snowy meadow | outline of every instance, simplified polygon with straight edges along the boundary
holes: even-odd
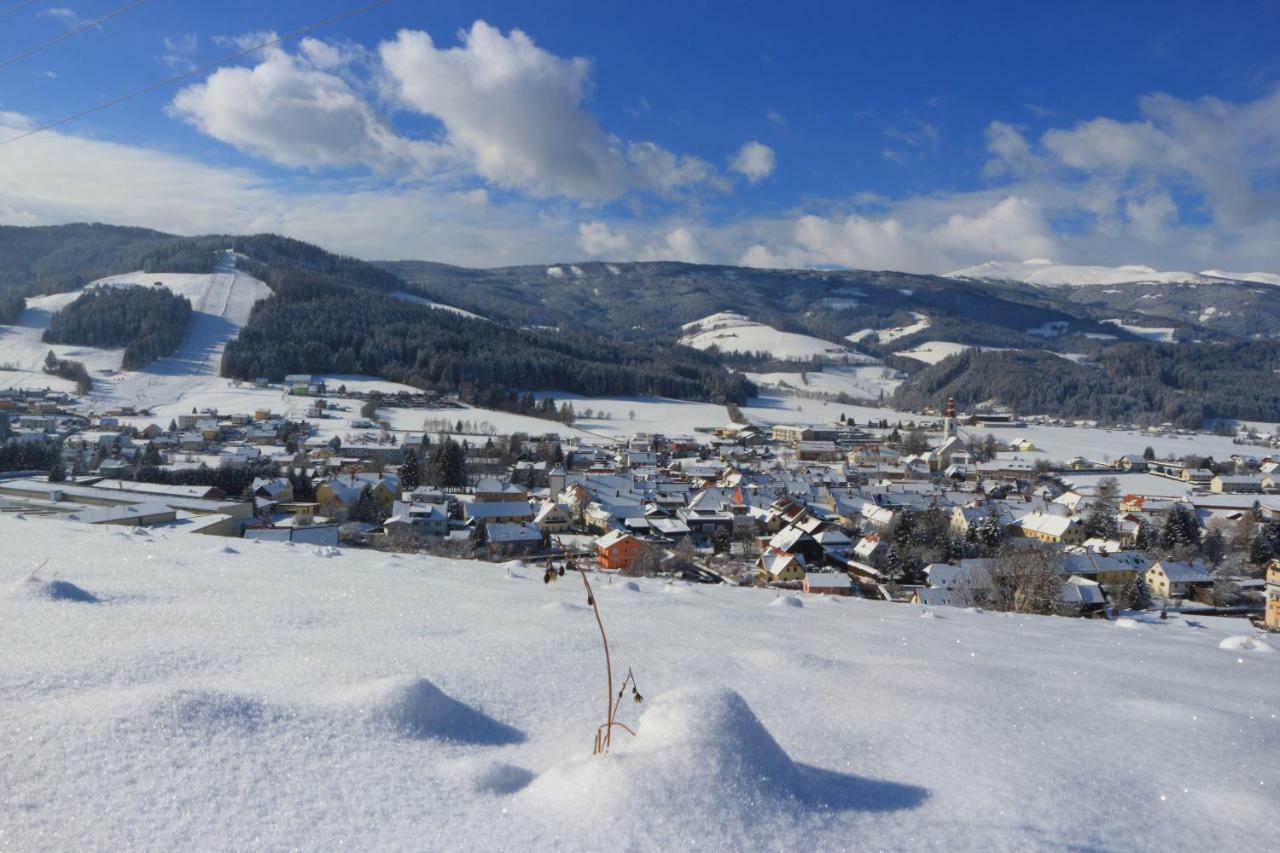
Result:
[[[618,677],[631,667],[644,702],[624,702],[618,716],[637,736],[618,731],[608,756],[591,756],[593,734],[603,715],[605,682],[597,630],[580,581],[571,576],[546,586],[540,568],[143,532],[116,531],[7,517],[0,520],[6,558],[0,616],[0,847],[7,849],[673,849],[1250,849],[1266,843],[1280,790],[1280,657],[1266,641],[1246,639],[1243,621],[1146,615],[1114,622],[1021,616],[593,575]]]

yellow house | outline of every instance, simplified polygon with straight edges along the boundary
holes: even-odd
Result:
[[[1016,521],[1016,528],[1021,535],[1030,538],[1035,538],[1043,542],[1077,544],[1084,541],[1085,535],[1080,518],[1052,515],[1040,512],[1034,512]]]
[[[389,509],[397,498],[397,494],[384,478],[374,481],[349,476],[344,476],[328,480],[315,486],[315,501],[322,505],[332,499],[349,508],[354,508],[365,485],[370,487],[374,498],[380,509]]]
[[[763,584],[774,582],[803,581],[805,577],[805,568],[802,559],[797,556],[778,549],[770,549],[757,560],[759,582]]]
[[[572,523],[570,517],[564,509],[552,502],[544,502],[537,510],[534,521],[543,530],[550,533],[559,533],[567,531]]]

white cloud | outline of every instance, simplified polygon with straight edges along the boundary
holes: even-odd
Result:
[[[435,117],[442,123],[447,141],[468,159],[477,173],[491,183],[538,197],[562,196],[591,202],[610,201],[635,187],[667,195],[698,186],[721,186],[714,168],[698,157],[677,155],[651,142],[624,143],[606,134],[585,105],[591,90],[591,63],[582,57],[564,59],[541,48],[526,34],[516,29],[506,34],[482,21],[460,34],[460,46],[439,49],[426,32],[403,30],[379,48],[391,96],[406,108]]]
[[[40,12],[38,17],[44,17],[56,20],[69,29],[76,29],[87,23],[88,19],[83,18],[76,12],[70,8],[60,7],[55,7]]]
[[[743,144],[730,162],[730,169],[746,177],[749,183],[754,184],[766,178],[773,173],[775,166],[775,151],[770,147],[757,141],[753,140]]]
[[[705,263],[708,259],[698,237],[690,227],[678,226],[663,234],[644,248],[640,259],[656,261],[676,261],[688,263]]]
[[[588,256],[615,258],[628,256],[632,248],[631,240],[626,234],[615,232],[606,223],[598,221],[578,223],[578,245]]]
[[[199,39],[196,33],[188,33],[175,37],[167,36],[163,38],[164,51],[160,58],[165,65],[174,70],[187,71],[195,68],[194,58],[199,46]]]
[[[229,67],[217,70],[204,82],[181,89],[173,99],[169,111],[210,136],[283,166],[313,168],[333,166],[364,165],[384,173],[403,173],[438,162],[442,156],[437,145],[400,136],[375,113],[363,97],[342,77],[319,68],[307,56],[329,57],[316,43],[306,47],[306,56],[290,54],[278,48],[268,49],[259,64],[251,68]]]

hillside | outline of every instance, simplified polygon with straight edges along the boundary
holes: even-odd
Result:
[[[770,591],[594,578],[616,665],[633,670],[645,702],[626,705],[619,718],[638,727],[635,740],[619,731],[610,757],[589,755],[604,681],[596,629],[577,578],[544,586],[539,569],[265,543],[228,546],[175,533],[135,534],[59,524],[55,536],[24,536],[27,521],[0,520],[14,568],[0,595],[9,651],[0,662],[0,746],[6,803],[3,840],[14,847],[191,849],[209,842],[232,848],[347,846],[357,849],[601,849],[626,841],[631,850],[670,849],[677,844],[740,849],[838,849],[867,838],[880,848],[1017,849],[1052,847],[1139,849],[1247,849],[1268,832],[1279,778],[1274,702],[1280,655],[1220,648],[1240,625],[1230,620],[1143,617],[1122,624],[778,595]],[[30,566],[48,560],[38,580],[23,580]]]
[[[1021,354],[1018,382],[1043,384],[1040,392],[1004,393],[1005,405],[1052,414],[1133,420],[1160,418],[1190,424],[1199,413],[1280,421],[1270,396],[1254,394],[1250,384],[1266,378],[1247,364],[1211,384],[1212,397],[1197,403],[1204,376],[1180,367],[1134,389],[1090,391],[1091,403],[1072,399],[1071,387],[1112,386],[1125,371],[1102,367],[1133,346],[1171,342],[1229,346],[1273,336],[1280,327],[1280,287],[1211,274],[1160,273],[1146,268],[1074,267],[1037,262],[988,264],[942,277],[867,271],[778,270],[672,263],[587,263],[472,270],[416,260],[372,264],[275,235],[177,237],[139,229],[78,225],[0,231],[0,243],[13,250],[0,289],[17,321],[0,332],[0,385],[42,384],[42,357],[27,338],[69,299],[31,294],[74,288],[85,277],[75,269],[130,263],[103,280],[135,284],[163,281],[195,304],[192,351],[144,374],[114,376],[123,361],[120,352],[80,347],[56,356],[85,362],[99,383],[102,401],[165,402],[179,399],[195,387],[181,377],[195,372],[203,389],[219,371],[230,379],[281,378],[285,373],[360,374],[461,395],[468,401],[501,409],[518,390],[547,390],[595,397],[646,394],[739,404],[756,392],[752,380],[798,395],[840,400],[879,400],[915,374],[898,401],[914,406],[949,383],[928,372],[952,355],[975,350]],[[214,264],[235,264],[236,318],[220,323],[224,306],[197,302],[226,296]],[[1273,364],[1273,349],[1262,341],[1246,353],[1254,365]],[[983,393],[976,378],[959,393],[968,398]],[[1183,363],[1217,368],[1192,353]]]
[[[1047,353],[972,350],[953,353],[911,376],[894,391],[893,405],[917,410],[952,397],[964,408],[987,406],[1011,409],[1023,414],[1047,414],[1117,423],[1159,424],[1167,422],[1195,429],[1211,418],[1270,421],[1280,417],[1280,390],[1273,379],[1280,368],[1280,343],[1258,341],[1229,344],[1127,345],[1112,347],[1091,360],[1078,363]]]

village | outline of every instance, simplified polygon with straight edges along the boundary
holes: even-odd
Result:
[[[45,518],[330,548],[357,547],[500,562],[518,560],[591,567],[600,572],[750,586],[790,593],[851,596],[936,607],[973,607],[1113,619],[1133,609],[1235,616],[1280,630],[1280,455],[1161,459],[1152,452],[1054,461],[1034,457],[1010,413],[958,414],[952,403],[917,420],[756,425],[735,420],[701,435],[630,434],[625,440],[567,438],[558,433],[468,434],[453,402],[428,394],[393,397],[348,393],[302,375],[285,383],[288,395],[311,398],[301,422],[267,410],[228,414],[206,409],[163,421],[127,407],[98,415],[81,414],[69,394],[9,391],[0,396],[0,435],[6,470],[0,473],[0,511],[35,521]],[[389,407],[427,412],[421,431],[393,431],[379,415]],[[350,427],[345,435],[316,435],[315,423],[342,414]]]

